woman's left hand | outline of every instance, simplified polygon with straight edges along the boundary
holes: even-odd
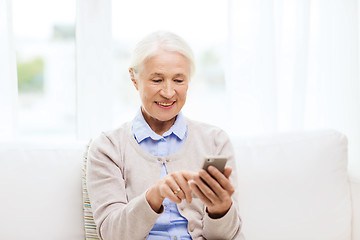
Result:
[[[197,176],[189,183],[191,189],[207,207],[207,212],[211,218],[220,218],[226,214],[230,208],[232,204],[232,197],[231,197],[234,192],[234,188],[232,184],[229,179],[233,168],[227,167],[224,170],[224,174],[211,165],[208,169],[209,173],[204,170],[200,170]]]

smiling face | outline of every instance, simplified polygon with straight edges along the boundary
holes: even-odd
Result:
[[[139,93],[142,103],[142,112],[145,119],[151,128],[157,133],[161,135],[169,129],[173,124],[177,115],[185,104],[190,76],[190,65],[188,60],[180,53],[161,50],[159,53],[145,61],[141,68],[140,72],[136,75],[130,70],[131,79]]]

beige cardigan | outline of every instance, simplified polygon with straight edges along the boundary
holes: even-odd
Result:
[[[98,227],[98,235],[105,240],[130,240],[145,239],[160,215],[153,211],[145,198],[146,191],[160,179],[161,164],[165,163],[168,173],[180,170],[186,170],[197,171],[202,167],[204,156],[209,155],[225,155],[229,157],[227,165],[233,168],[231,180],[236,190],[236,168],[232,145],[226,133],[219,128],[187,119],[188,127],[188,135],[182,148],[178,152],[167,157],[161,158],[150,155],[141,148],[133,136],[131,129],[131,122],[126,123],[118,129],[101,134],[90,146],[87,170],[87,182],[88,190],[95,221]],[[225,216],[219,219],[212,219],[206,213],[204,204],[195,197],[190,205],[185,201],[177,205],[180,212],[188,221],[188,230],[193,239],[242,239],[240,231],[241,221],[238,211],[237,190],[233,196],[233,205]]]

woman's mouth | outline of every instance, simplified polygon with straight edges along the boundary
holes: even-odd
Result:
[[[168,102],[156,102],[155,100],[155,103],[161,107],[166,108],[168,108],[175,104],[176,101]]]

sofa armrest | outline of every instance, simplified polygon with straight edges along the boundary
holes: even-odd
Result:
[[[360,178],[355,178],[357,177],[350,176],[349,178],[351,190],[352,206],[352,240],[360,240]]]

